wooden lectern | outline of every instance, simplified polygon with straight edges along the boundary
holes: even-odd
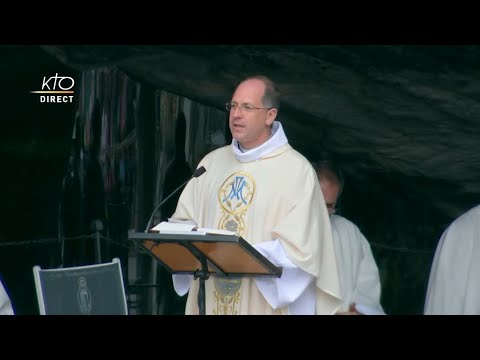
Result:
[[[165,267],[172,274],[191,274],[200,281],[198,300],[199,311],[200,315],[205,315],[205,282],[211,274],[220,274],[225,277],[232,276],[246,276],[250,277],[263,276],[281,277],[282,268],[275,266],[251,245],[241,237],[234,235],[220,235],[192,231],[179,234],[167,233],[145,233],[141,232],[129,234],[129,239],[140,244],[140,248],[146,251]]]

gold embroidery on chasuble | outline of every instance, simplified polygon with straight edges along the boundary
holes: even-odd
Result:
[[[218,228],[233,231],[239,236],[244,236],[245,232],[245,223],[244,218],[248,208],[253,200],[255,192],[255,182],[251,176],[245,172],[236,172],[228,177],[219,189],[218,196],[218,201],[221,208],[221,215]],[[213,312],[217,315],[234,315],[238,314],[238,306],[241,296],[241,278],[235,279],[223,277],[216,275],[214,279],[214,285],[215,289],[214,294],[215,304]]]

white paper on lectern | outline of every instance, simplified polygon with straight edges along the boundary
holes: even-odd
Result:
[[[157,231],[161,233],[168,234],[188,234],[203,235],[207,234],[228,235],[235,235],[235,232],[227,230],[216,229],[212,228],[198,228],[193,224],[189,222],[164,222],[166,221],[160,223],[151,229],[153,231]]]
[[[151,230],[156,231],[158,231],[162,233],[170,233],[173,231],[177,232],[178,231],[188,232],[192,231],[195,227],[195,225],[183,223],[174,223],[168,222],[162,221],[164,222],[161,222],[151,229]]]

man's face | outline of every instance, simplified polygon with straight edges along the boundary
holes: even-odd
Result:
[[[237,88],[232,98],[231,103],[238,106],[230,111],[229,120],[229,125],[233,138],[237,140],[243,148],[250,149],[260,145],[267,141],[271,133],[271,126],[275,119],[277,113],[277,109],[252,109],[248,112],[244,107],[261,108],[265,107],[262,101],[265,89],[265,84],[261,81],[256,79],[252,79],[243,82]]]
[[[336,182],[325,179],[319,180],[320,185],[325,201],[329,215],[335,214],[336,209],[336,205],[340,188],[338,183]]]

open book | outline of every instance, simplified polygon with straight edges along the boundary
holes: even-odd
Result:
[[[235,235],[235,232],[227,230],[223,230],[211,228],[199,228],[195,225],[190,223],[169,222],[163,221],[151,229],[153,231],[157,231],[164,234],[196,234],[203,235],[207,234],[230,235]]]

